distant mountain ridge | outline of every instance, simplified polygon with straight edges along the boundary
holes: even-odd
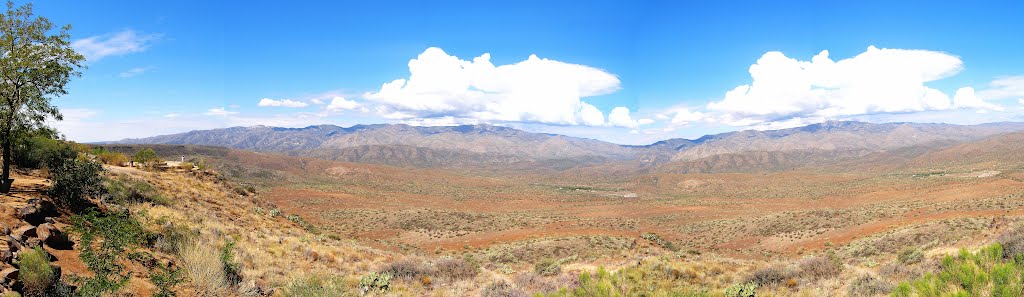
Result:
[[[765,131],[749,130],[710,135],[693,140],[677,138],[640,146],[620,145],[597,140],[553,134],[528,132],[508,127],[484,125],[443,126],[427,127],[396,124],[356,125],[348,128],[331,125],[320,125],[301,128],[282,128],[262,126],[200,130],[183,133],[117,141],[112,143],[131,144],[182,144],[216,146],[264,152],[274,152],[339,161],[422,167],[453,167],[498,165],[526,162],[564,166],[617,162],[633,162],[642,167],[681,172],[696,172],[778,170],[837,160],[842,160],[901,148],[942,146],[977,140],[1003,133],[1024,131],[1024,123],[998,123],[968,126],[945,124],[893,123],[879,124],[843,121],[832,121],[795,128]]]
[[[377,125],[358,125],[346,128],[332,125],[321,125],[302,128],[279,128],[262,126],[229,128],[193,131],[184,133],[118,141],[113,143],[134,144],[186,144],[216,146],[267,152],[277,152],[293,155],[312,156],[332,160],[419,167],[440,166],[460,166],[476,164],[501,164],[528,161],[563,160],[575,160],[582,163],[632,159],[633,153],[630,148],[601,141],[560,135],[527,132],[511,128],[488,125],[473,125],[426,127],[397,124],[381,124]]]

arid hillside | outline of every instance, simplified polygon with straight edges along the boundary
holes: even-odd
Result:
[[[414,271],[403,281],[414,294],[487,295],[482,291],[450,291],[415,283],[418,277],[433,278],[438,259],[453,257],[480,264],[479,274],[465,281],[503,292],[556,294],[560,289],[586,288],[573,279],[604,266],[613,285],[621,294],[636,293],[640,284],[612,280],[635,273],[654,273],[646,277],[662,290],[714,295],[726,294],[752,283],[759,295],[885,295],[902,290],[901,283],[945,271],[939,259],[961,247],[971,250],[990,243],[1016,244],[1011,233],[1020,228],[1024,211],[1024,167],[1014,140],[1020,134],[1004,134],[977,141],[908,147],[877,152],[857,152],[858,158],[807,157],[799,151],[721,155],[713,162],[687,164],[708,168],[704,170],[678,170],[670,165],[644,170],[635,163],[613,162],[560,170],[457,170],[396,167],[242,151],[186,146],[149,146],[169,158],[185,154],[190,161],[205,161],[231,181],[256,188],[261,199],[327,233],[395,256]],[[392,264],[382,263],[376,272],[400,274]],[[557,265],[559,273],[548,273],[545,265]],[[139,146],[122,146],[117,150],[137,150]],[[834,149],[827,154],[847,155]],[[658,274],[647,269],[668,269]]]

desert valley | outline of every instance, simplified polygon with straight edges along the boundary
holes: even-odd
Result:
[[[696,140],[672,139],[645,146],[624,146],[558,135],[539,134],[493,126],[425,127],[394,125],[359,127],[314,126],[298,129],[255,127],[203,131],[95,145],[106,150],[131,154],[148,147],[167,160],[184,155],[187,162],[208,164],[230,180],[255,189],[263,208],[254,211],[294,215],[313,229],[409,261],[472,257],[495,283],[509,282],[509,292],[552,294],[573,285],[544,274],[538,263],[556,262],[562,267],[554,276],[604,268],[612,272],[653,261],[686,274],[682,277],[651,270],[651,278],[668,278],[664,292],[718,292],[748,281],[757,283],[759,292],[782,295],[885,295],[902,282],[923,276],[944,255],[991,244],[1002,234],[1014,231],[1024,213],[1023,124],[1003,123],[974,126],[896,123],[829,122],[785,130],[747,131],[707,136]],[[413,275],[408,295],[458,293],[488,288],[477,280],[460,289],[425,286]],[[802,262],[821,258],[836,262],[827,276],[802,275]],[[756,275],[766,269],[779,269],[776,279],[758,280]],[[541,285],[515,283],[525,275],[542,278]],[[907,254],[920,255],[913,263],[900,262]],[[854,284],[862,277],[870,277],[870,284]]]
[[[1021,1],[570,1],[116,1],[7,0],[0,23],[0,297],[219,296],[258,297],[411,296],[548,297],[748,297],[763,296],[1024,297],[1024,70]]]

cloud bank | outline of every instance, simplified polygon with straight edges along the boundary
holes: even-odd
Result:
[[[257,106],[262,107],[284,107],[299,108],[308,106],[308,104],[304,102],[296,101],[288,99],[284,99],[278,100],[267,98],[263,98],[258,102]]]
[[[967,87],[958,90],[951,101],[950,96],[925,84],[955,75],[963,69],[963,62],[956,56],[936,51],[895,49],[881,49],[871,46],[865,52],[851,58],[834,61],[830,59],[828,51],[823,51],[807,62],[787,57],[782,52],[767,52],[748,69],[753,82],[735,88],[727,92],[722,100],[709,102],[706,108],[712,112],[715,120],[727,124],[741,126],[790,121],[800,121],[795,119],[822,119],[883,113],[900,113],[967,108],[1001,110],[999,106],[985,101],[975,94],[974,89]]]
[[[564,125],[582,125],[599,126],[606,125],[604,114],[596,107],[582,100],[583,98],[608,94],[620,90],[620,81],[615,75],[594,67],[551,60],[532,55],[527,59],[517,63],[497,66],[490,62],[490,54],[484,54],[469,61],[450,55],[439,48],[431,47],[408,63],[410,76],[383,84],[379,91],[364,93],[363,98],[378,105],[376,110],[387,119],[412,120],[428,123],[473,122],[519,122]],[[634,124],[627,116],[623,118],[620,111],[615,117],[613,125],[629,126]]]

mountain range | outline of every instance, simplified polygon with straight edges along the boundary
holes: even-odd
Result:
[[[614,162],[635,164],[639,168],[679,172],[706,172],[780,170],[816,164],[854,159],[873,154],[940,149],[1005,133],[1024,131],[1024,123],[997,123],[974,125],[903,123],[872,123],[845,121],[831,121],[794,128],[768,131],[750,130],[709,135],[694,139],[675,138],[640,146],[620,145],[597,140],[542,133],[533,133],[502,126],[476,125],[426,127],[397,124],[357,125],[350,127],[320,125],[301,128],[284,128],[260,126],[191,131],[184,133],[110,142],[120,144],[176,144],[217,146],[262,152],[271,152],[341,161],[417,167],[468,167],[534,163],[538,166],[555,166],[561,168]]]

